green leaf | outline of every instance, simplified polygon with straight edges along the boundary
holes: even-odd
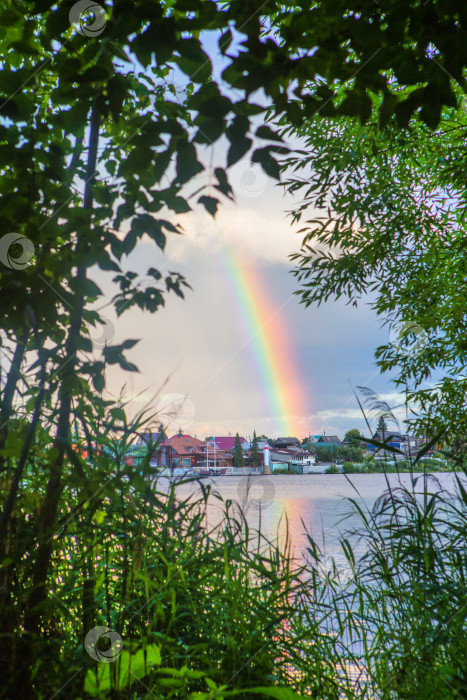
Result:
[[[152,173],[155,178],[155,182],[159,182],[163,176],[169,164],[173,154],[169,148],[163,152],[156,155],[154,164],[152,166]]]
[[[372,104],[370,97],[365,93],[357,93],[353,90],[345,99],[339,107],[337,111],[341,114],[360,117],[362,122],[366,122],[371,114]]]
[[[121,272],[121,269],[118,264],[111,259],[108,253],[105,251],[100,256],[97,262],[99,268],[105,271],[110,271]]]
[[[273,698],[277,700],[305,700],[305,697],[296,693],[289,688],[283,687],[273,687],[269,688],[265,687],[258,687],[256,688],[249,689],[249,692]]]
[[[126,417],[124,410],[120,407],[115,407],[110,409],[110,414],[115,421],[119,421],[123,423],[125,423]]]
[[[218,190],[229,198],[233,200],[233,191],[228,181],[226,173],[224,169],[220,168],[215,168],[215,174],[218,180],[218,182],[215,186]]]
[[[201,86],[189,99],[189,109],[198,111],[198,115],[194,123],[201,128],[205,120],[213,119],[218,122],[220,121],[224,122],[226,116],[232,108],[232,104],[228,98],[221,94],[219,88],[215,82],[210,81]]]
[[[173,60],[185,74],[189,76],[192,81],[199,83],[204,83],[210,79],[212,71],[212,66],[209,58],[202,49],[199,41],[193,38],[189,38],[180,42],[177,48],[180,53],[180,57],[174,57]]]
[[[160,665],[161,661],[160,649],[157,645],[153,644],[138,650],[135,654],[131,654],[125,650],[123,651],[119,661],[120,663],[120,688],[126,688],[136,680],[143,678],[156,666]]]
[[[214,217],[215,217],[219,203],[218,199],[208,196],[202,195],[198,200],[199,203],[203,204],[207,211]]]
[[[131,372],[139,372],[139,371],[138,367],[134,364],[127,361],[123,356],[124,355],[120,355],[118,358],[118,363],[123,370]]]
[[[273,140],[283,142],[283,140],[279,134],[275,132],[266,125],[262,125],[256,130],[255,135],[260,138],[265,139]]]
[[[161,249],[164,250],[166,242],[166,237],[162,231],[162,223],[148,214],[137,215],[132,221],[131,230],[132,237],[133,235],[135,240],[140,239],[145,233],[152,238]]]
[[[391,439],[390,433],[387,438],[385,438],[384,442],[379,441],[374,439],[366,438],[362,436],[361,441],[372,445],[390,452],[397,454],[405,455],[406,453],[388,444]]]
[[[436,444],[437,444],[446,431],[444,429],[439,432],[431,439],[425,444],[421,448],[418,452],[414,460],[414,465]]]
[[[110,673],[108,668],[108,664],[102,664],[95,669],[88,669],[85,679],[84,688],[85,692],[92,697],[96,697],[110,688]]]
[[[106,346],[103,350],[104,356],[109,364],[119,364],[121,368],[127,371],[138,371],[138,368],[133,364],[128,362],[124,357],[122,353],[124,348],[124,344],[120,344],[122,345]],[[131,343],[135,341],[127,341]]]
[[[74,277],[69,280],[69,285],[72,291],[76,294],[80,296],[86,297],[90,297],[94,298],[102,295],[101,289],[91,280],[87,278],[80,278]]]
[[[203,167],[197,159],[196,148],[191,142],[181,141],[178,147],[176,161],[176,168],[177,180],[182,184],[187,182],[194,177],[200,172],[203,171]]]
[[[159,280],[160,280],[162,276],[160,272],[154,268],[149,268],[147,272],[148,275],[154,277],[154,279]]]
[[[114,663],[118,664],[118,672],[117,677],[119,680],[117,690],[123,690],[129,687],[132,683],[145,677],[155,667],[161,664],[161,660],[160,651],[157,645],[151,644],[133,654],[125,648],[120,656]],[[96,670],[89,669],[86,675],[84,688],[86,692],[93,697],[100,696],[112,687],[111,664],[105,663],[100,663]]]
[[[104,521],[106,517],[106,512],[101,510],[96,510],[92,518],[93,522],[98,525],[101,525]]]
[[[248,117],[241,115],[237,115],[234,119],[232,123],[228,128],[226,132],[231,144],[228,152],[227,161],[228,167],[239,161],[248,151],[252,144],[252,140],[246,136],[249,129],[249,121]]]
[[[280,180],[280,169],[278,164],[270,154],[269,147],[259,149],[255,150],[252,156],[252,162],[256,162],[260,164],[266,174],[276,179],[276,180]]]
[[[128,339],[124,341],[121,346],[122,349],[130,349],[134,347],[140,341],[139,339],[135,339],[131,340],[132,339]]]
[[[102,392],[104,390],[105,386],[105,380],[103,375],[101,374],[97,374],[93,377],[92,381],[95,388],[98,392]]]
[[[273,698],[277,700],[305,700],[305,696],[299,695],[289,688],[285,687],[275,687],[262,687],[248,688],[248,694],[260,695]],[[239,689],[239,690],[229,691],[225,694],[229,696],[241,695],[245,695],[245,690]]]

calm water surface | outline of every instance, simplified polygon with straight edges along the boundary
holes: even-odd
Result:
[[[242,505],[250,527],[257,528],[261,519],[261,531],[271,538],[279,537],[283,541],[287,521],[294,556],[302,560],[306,554],[307,541],[305,529],[313,536],[327,556],[336,558],[337,562],[345,563],[339,544],[340,535],[359,526],[359,517],[352,513],[350,498],[356,499],[363,508],[371,510],[377,500],[387,489],[386,477],[382,474],[333,475],[316,474],[312,475],[288,475],[237,477],[220,477],[212,479],[204,479],[203,483],[210,483],[213,491],[217,491],[224,500],[229,499]],[[222,505],[212,498],[208,513],[208,525],[214,525],[221,517]],[[411,474],[388,474],[387,478],[392,488],[400,484],[410,486]],[[436,477],[443,488],[453,491],[454,477],[449,473],[436,473]],[[177,486],[180,498],[199,488],[196,483]],[[352,543],[356,555],[365,552],[365,542],[353,536]]]

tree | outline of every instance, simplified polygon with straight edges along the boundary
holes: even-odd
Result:
[[[317,447],[316,443],[310,442],[306,440],[302,443],[302,447],[309,452],[316,455],[317,451],[318,447]]]
[[[467,433],[467,416],[465,408],[467,354],[464,340],[467,330],[467,319],[462,309],[466,290],[467,261],[464,223],[467,212],[463,169],[467,113],[460,107],[444,109],[438,130],[434,133],[414,117],[402,131],[392,120],[382,129],[378,122],[378,102],[375,98],[373,113],[365,126],[352,119],[314,120],[299,134],[306,139],[307,156],[287,160],[296,173],[289,175],[289,189],[297,194],[306,187],[305,203],[294,212],[297,220],[305,216],[307,207],[320,210],[302,229],[304,236],[302,251],[294,257],[301,298],[304,304],[320,303],[330,297],[345,298],[354,306],[367,301],[366,292],[371,292],[370,305],[388,328],[388,341],[376,350],[377,363],[382,372],[391,371],[398,389],[404,393],[413,417],[413,430],[433,436],[444,429],[453,436]]]
[[[254,431],[253,436],[253,438],[251,448],[251,465],[255,467],[259,466],[259,462],[260,458],[258,444],[258,439],[256,435],[256,431]]]
[[[180,437],[184,436],[183,435],[183,433],[181,427],[180,427],[177,432],[177,436]]]
[[[288,152],[270,125],[258,124],[269,100],[278,118],[282,116],[298,127],[314,115],[357,114],[367,119],[371,89],[384,95],[378,113],[385,119],[395,112],[403,123],[416,109],[430,126],[436,122],[442,104],[452,104],[454,87],[448,74],[460,81],[464,64],[462,21],[447,19],[446,4],[434,1],[427,8],[400,3],[381,14],[370,0],[358,4],[358,12],[318,1],[311,10],[295,2],[262,4],[233,0],[224,4],[202,1],[113,0],[93,16],[76,14],[78,3],[11,1],[0,6],[0,20],[8,30],[1,35],[0,154],[2,208],[0,215],[0,293],[3,361],[0,412],[0,467],[2,479],[0,626],[2,630],[0,656],[11,697],[33,697],[33,679],[47,676],[56,630],[56,597],[65,590],[79,589],[91,604],[77,603],[73,615],[87,630],[95,612],[93,539],[80,551],[81,526],[91,528],[92,510],[82,507],[103,492],[111,477],[119,484],[121,498],[112,503],[124,521],[131,506],[116,473],[122,462],[101,460],[94,471],[73,452],[72,434],[75,423],[92,453],[94,433],[103,441],[118,434],[127,444],[134,436],[120,401],[112,402],[104,395],[106,371],[111,364],[133,373],[138,369],[126,356],[138,341],[132,338],[113,345],[99,308],[103,295],[95,274],[112,273],[114,311],[118,317],[133,307],[155,313],[172,293],[182,298],[189,286],[182,274],[149,267],[144,280],[127,267],[127,259],[144,237],[164,251],[167,237],[180,232],[175,216],[200,205],[214,216],[221,197],[232,197],[227,169],[248,154],[272,177],[280,177],[275,156]],[[186,186],[204,170],[205,150],[223,138],[227,144],[226,162],[210,171],[210,183],[201,191]],[[80,558],[79,586],[55,573],[71,527]],[[202,40],[208,31],[226,62],[220,86]],[[396,95],[394,73],[399,81],[422,88]],[[122,588],[127,585],[127,538],[124,542]],[[83,687],[69,685],[66,692],[83,697]],[[148,487],[135,473],[135,494]],[[251,96],[262,88],[267,98],[259,104]],[[435,64],[426,53],[428,43],[437,52]],[[92,330],[100,329],[103,342],[92,341]],[[463,172],[461,163],[448,159],[450,168]],[[175,70],[182,87],[180,91],[171,79]],[[453,260],[462,253],[457,240]]]
[[[361,432],[357,429],[349,429],[345,434],[344,438],[344,442],[347,442],[349,447],[355,447],[360,448],[361,442]]]
[[[405,127],[412,115],[416,114],[431,128],[437,127],[444,106],[455,106],[460,85],[465,90],[464,75],[467,58],[459,55],[458,48],[465,41],[465,15],[452,0],[447,5],[440,0],[434,0],[428,5],[386,2],[383,7],[375,7],[373,0],[354,0],[344,3],[329,3],[322,0],[307,4],[292,2],[283,4],[276,17],[275,25],[284,41],[292,50],[297,50],[304,38],[307,47],[313,47],[309,54],[311,60],[306,64],[310,77],[301,95],[301,104],[289,106],[288,115],[291,123],[299,110],[311,119],[317,114],[325,117],[343,115],[358,117],[363,123],[369,119],[375,96],[379,96],[378,109],[378,122],[383,127],[395,116],[399,127]]]
[[[381,433],[383,437],[387,434],[387,430],[388,430],[386,421],[384,416],[382,414],[379,418],[377,426],[377,431]]]
[[[331,445],[316,445],[316,452],[315,452],[317,460],[321,462],[334,462],[335,458],[333,446]]]
[[[361,462],[363,459],[363,450],[359,447],[345,446],[341,445],[336,448],[335,455],[336,458],[345,460],[351,462]]]
[[[182,232],[175,216],[201,206],[214,216],[221,197],[233,197],[226,170],[248,153],[271,177],[280,177],[274,154],[284,154],[287,150],[271,127],[251,121],[266,111],[250,97],[262,85],[273,103],[280,103],[285,84],[293,82],[297,64],[290,48],[262,40],[263,19],[248,3],[232,2],[219,13],[216,2],[192,2],[145,0],[92,5],[91,12],[79,14],[82,3],[13,2],[1,5],[0,19],[10,29],[0,37],[0,60],[3,68],[0,95],[0,157],[2,208],[0,216],[0,287],[2,364],[0,402],[0,470],[2,474],[2,510],[0,525],[1,589],[0,593],[1,661],[9,671],[8,693],[19,698],[32,696],[32,670],[39,677],[49,655],[33,653],[34,640],[53,638],[55,607],[49,589],[57,590],[57,579],[51,580],[54,558],[60,560],[62,525],[78,516],[90,495],[91,479],[73,451],[72,430],[75,423],[92,449],[93,434],[129,434],[122,401],[111,404],[104,395],[106,370],[111,364],[133,373],[138,369],[125,355],[139,342],[136,338],[113,344],[105,319],[97,310],[104,294],[95,277],[112,274],[114,311],[118,317],[134,307],[153,313],[163,306],[169,293],[183,298],[189,286],[182,274],[149,268],[143,280],[128,267],[127,258],[144,237],[163,252],[168,236]],[[211,172],[209,185],[187,191],[188,184],[205,169],[203,152],[222,138],[227,141],[227,159]],[[201,38],[209,30],[226,62],[221,84],[238,90],[220,89]],[[236,50],[227,58],[235,26],[240,28],[239,44],[247,44],[247,52]],[[101,483],[92,485],[99,494],[115,465],[97,471]],[[27,504],[34,475],[41,473],[33,506]],[[274,51],[282,66],[281,76],[272,66],[269,51]],[[178,92],[171,76],[176,71],[182,87]],[[90,577],[93,564],[89,557],[86,566]],[[31,521],[25,514],[29,509],[36,513]],[[11,522],[26,524],[18,531]],[[259,141],[252,149],[252,132]]]
[[[236,467],[244,467],[244,454],[242,446],[240,439],[239,433],[237,432],[235,437],[235,441],[233,451],[233,462]]]

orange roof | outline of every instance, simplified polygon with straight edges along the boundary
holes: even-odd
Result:
[[[161,444],[161,446],[171,446],[174,451],[179,454],[187,454],[191,452],[187,448],[193,447],[195,453],[200,452],[200,446],[204,446],[204,442],[196,438],[186,435],[181,436],[175,435],[168,439],[164,440]]]

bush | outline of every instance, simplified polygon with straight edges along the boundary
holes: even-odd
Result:
[[[422,458],[418,464],[420,467],[428,472],[437,472],[441,470],[443,466],[442,461],[437,459],[431,458]]]
[[[342,471],[339,467],[335,465],[330,465],[325,471],[326,474],[338,474],[342,473]]]
[[[349,462],[357,462],[362,461],[363,457],[363,451],[360,447],[350,446],[342,446],[342,445],[336,448],[336,457],[337,457]]]
[[[359,467],[355,464],[352,462],[344,462],[343,466],[342,464],[342,469],[343,473],[347,474],[360,473],[361,471]]]

